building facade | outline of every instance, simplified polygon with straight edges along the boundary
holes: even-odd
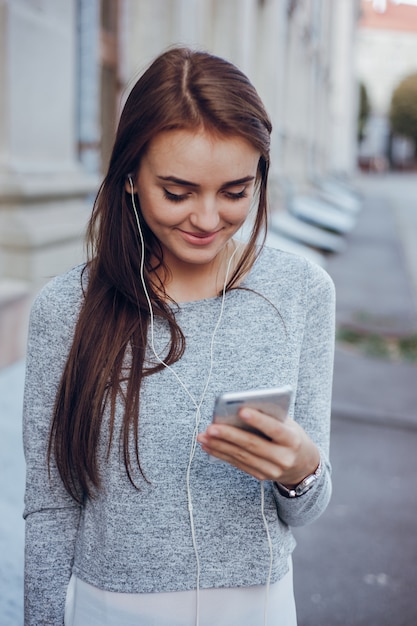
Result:
[[[32,296],[46,280],[84,259],[83,235],[95,193],[108,159],[120,108],[133,81],[155,56],[171,44],[183,44],[209,50],[234,62],[248,75],[262,96],[273,122],[271,186],[271,202],[277,196],[281,181],[288,179],[304,185],[311,177],[334,172],[352,174],[356,160],[356,87],[353,62],[354,31],[358,14],[358,2],[351,0],[0,0],[0,367],[24,354],[27,312]]]
[[[403,2],[396,0],[361,0],[361,13],[357,28],[355,62],[358,79],[365,86],[370,102],[371,112],[367,126],[365,139],[360,149],[360,157],[363,162],[385,160],[389,148],[390,132],[388,119],[392,94],[402,79],[408,75],[417,72],[417,2]],[[408,153],[413,153],[413,147],[403,140],[397,138],[396,147],[399,158],[403,154],[405,158]]]

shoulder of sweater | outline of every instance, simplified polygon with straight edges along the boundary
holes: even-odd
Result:
[[[260,254],[254,267],[254,276],[258,275],[262,279],[275,279],[281,282],[291,281],[292,285],[296,281],[301,281],[302,285],[306,283],[310,286],[317,284],[333,288],[333,282],[330,276],[322,267],[310,260],[302,256],[266,246],[264,246]]]
[[[33,303],[31,313],[31,319],[41,316],[49,318],[54,317],[58,319],[68,319],[74,317],[78,314],[83,298],[83,289],[86,285],[86,278],[84,272],[85,264],[81,264],[60,275],[53,278],[40,290]]]

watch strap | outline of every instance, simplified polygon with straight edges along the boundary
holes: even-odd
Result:
[[[307,476],[298,484],[294,487],[290,489],[286,487],[280,483],[276,482],[275,483],[280,494],[290,499],[299,497],[303,495],[309,491],[315,484],[322,473],[323,469],[321,460],[315,472]]]

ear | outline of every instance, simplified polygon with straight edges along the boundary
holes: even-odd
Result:
[[[128,174],[126,177],[125,182],[125,189],[129,194],[137,192],[136,185],[132,174]]]

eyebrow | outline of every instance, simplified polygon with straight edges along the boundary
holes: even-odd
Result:
[[[200,185],[196,183],[171,176],[156,176],[160,181],[165,182],[172,183],[176,185],[195,188],[199,188]],[[245,177],[238,179],[226,182],[221,185],[221,188],[225,188],[239,185],[251,182],[255,179],[255,176],[245,176]]]

